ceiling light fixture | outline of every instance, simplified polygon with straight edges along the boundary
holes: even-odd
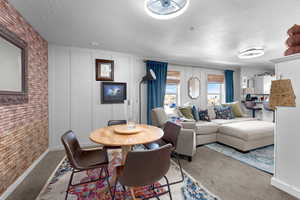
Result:
[[[187,10],[189,3],[190,0],[145,0],[145,4],[144,5],[146,13],[152,17],[158,19],[164,20],[173,18],[177,17],[182,14]]]
[[[252,48],[248,48],[244,50],[240,51],[238,57],[241,59],[249,59],[259,57],[264,55],[264,48],[262,47],[250,47]]]
[[[90,45],[93,46],[99,46],[99,43],[97,42],[90,42]]]

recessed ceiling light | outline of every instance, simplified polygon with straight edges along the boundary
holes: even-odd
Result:
[[[240,50],[238,57],[241,59],[247,59],[263,56],[264,54],[264,48],[262,47],[252,47],[250,48],[245,49],[241,51]]]
[[[145,0],[145,5],[144,5],[146,13],[152,17],[158,19],[164,20],[174,18],[184,13],[188,7],[189,3],[190,0]]]
[[[91,42],[90,45],[93,46],[99,46],[99,43],[97,42]]]

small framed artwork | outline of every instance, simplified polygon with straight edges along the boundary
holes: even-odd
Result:
[[[111,104],[124,103],[124,99],[125,101],[127,97],[127,85],[126,83],[110,82],[102,82],[102,86],[101,97],[102,95],[101,102],[103,104]]]
[[[96,68],[96,81],[114,81],[114,62],[113,60],[109,60],[97,59],[95,60]]]

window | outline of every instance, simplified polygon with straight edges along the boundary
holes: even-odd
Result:
[[[172,104],[176,104],[177,106],[178,100],[178,92],[179,86],[178,84],[168,83],[167,83],[166,87],[165,104],[165,105],[170,106],[172,106]]]
[[[225,94],[224,79],[224,75],[217,75],[209,74],[208,77],[208,83],[207,92],[208,96],[207,97],[208,101],[208,105],[218,105],[225,102]]]
[[[167,113],[172,113],[172,111],[175,106],[180,104],[180,100],[179,96],[180,90],[180,72],[176,71],[168,71],[167,76],[166,92],[165,95],[164,106]]]

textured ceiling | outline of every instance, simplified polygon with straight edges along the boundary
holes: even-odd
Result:
[[[191,0],[190,6],[184,14],[174,19],[168,20],[157,20],[150,17],[144,12],[144,0],[25,0],[9,0],[30,23],[51,43],[81,47],[94,48],[89,43],[94,42],[100,43],[97,48],[137,54],[147,58],[158,59],[176,63],[204,66],[243,66],[267,68],[273,67],[269,60],[273,58],[281,57],[285,49],[286,32],[289,27],[296,23],[300,23],[300,0]],[[266,50],[266,54],[262,57],[249,60],[240,60],[237,56],[238,51],[251,46],[263,46]]]

